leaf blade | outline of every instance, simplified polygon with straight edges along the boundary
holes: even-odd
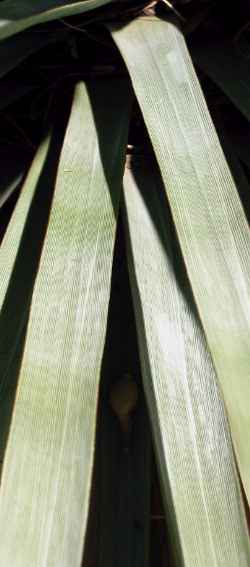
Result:
[[[135,92],[143,114],[160,168],[192,288],[223,393],[227,410],[240,472],[248,500],[250,503],[250,447],[247,436],[250,426],[249,400],[250,396],[249,370],[250,358],[249,338],[250,326],[250,291],[249,287],[250,255],[249,230],[243,209],[220,145],[181,33],[172,25],[156,19],[149,21],[141,18],[118,30],[113,29],[112,34],[129,70]]]
[[[170,528],[176,555],[174,565],[197,566],[218,566],[224,563],[229,567],[248,565],[250,553],[244,508],[235,466],[228,425],[216,380],[216,376],[199,321],[185,278],[184,267],[174,240],[169,213],[160,192],[164,191],[160,178],[152,164],[143,159],[125,171],[124,182],[125,207],[124,212],[130,277],[136,320],[144,384],[161,476],[167,524]]]
[[[110,84],[104,82],[99,90],[94,84],[87,89],[83,84],[77,85],[61,158],[48,227],[33,294],[25,347],[20,373],[18,390],[5,460],[0,495],[0,523],[9,524],[9,538],[0,538],[1,555],[5,563],[18,567],[30,565],[80,565],[86,525],[94,447],[96,411],[100,369],[106,328],[114,239],[129,115],[129,91],[127,83],[118,83],[116,104],[111,104]],[[105,128],[105,147],[98,143],[96,120],[113,126],[112,134]],[[109,162],[111,177],[107,178],[105,168]],[[121,107],[127,109],[127,113],[121,114]]]
[[[82,0],[78,1],[60,0],[37,0],[35,4],[29,0],[19,0],[17,3],[12,0],[5,0],[0,6],[0,39],[4,39],[31,27],[35,25],[61,18],[70,16],[80,14],[107,4],[113,0]]]

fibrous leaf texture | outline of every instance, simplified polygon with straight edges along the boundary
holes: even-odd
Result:
[[[250,325],[250,246],[249,229],[243,208],[211,119],[182,34],[174,25],[157,19],[140,18],[121,28],[111,32],[123,56],[131,76],[134,89],[142,111],[159,165],[191,285],[223,395],[229,419],[234,446],[240,472],[247,496],[250,503],[250,446],[249,442],[250,418],[249,406],[250,392],[249,370],[250,362],[250,345],[249,341]]]
[[[163,197],[164,191],[160,176],[155,166],[143,159],[126,170],[124,182],[125,212],[124,210],[130,276],[136,319],[144,386],[149,409],[163,491],[165,508],[176,556],[175,565],[217,567],[247,566],[250,560],[246,522],[237,474],[235,467],[229,430],[211,358],[188,284],[183,263],[178,250],[168,207]]]
[[[71,113],[62,150],[49,220],[33,294],[14,410],[5,458],[0,496],[0,555],[2,564],[15,567],[74,566],[80,565],[87,518],[94,448],[98,389],[107,320],[113,251],[129,115],[129,89],[126,81],[93,83],[87,87],[81,82],[75,88]],[[115,104],[110,94],[114,87],[117,93]],[[104,138],[98,139],[97,123],[101,132],[105,132]]]

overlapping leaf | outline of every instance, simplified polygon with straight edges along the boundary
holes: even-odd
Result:
[[[95,435],[95,427],[100,368],[104,344],[109,299],[112,259],[129,115],[129,91],[127,82],[101,82],[86,87],[83,83],[76,86],[70,118],[61,156],[49,222],[33,294],[25,346],[4,466],[0,497],[0,554],[3,564],[15,567],[80,565],[87,518]],[[116,89],[116,101],[110,94]]]
[[[50,143],[50,138],[46,138],[37,152],[4,237],[0,250],[1,279],[0,286],[0,334],[1,338],[0,349],[0,372],[1,376],[0,393],[0,459],[2,464],[7,438],[15,392],[18,371],[25,333],[29,308],[34,281],[38,264],[51,201],[52,189],[50,181],[51,173],[48,168]],[[46,184],[44,189],[44,176],[46,180]],[[53,144],[53,153],[56,148]]]
[[[159,20],[141,18],[118,30],[113,30],[112,34],[125,60],[150,135],[160,168],[191,284],[223,394],[229,418],[236,456],[247,497],[250,503],[250,446],[249,442],[250,416],[249,404],[250,394],[249,370],[250,364],[250,345],[249,341],[250,327],[250,238],[248,224],[237,191],[221,148],[182,35],[175,26]]]
[[[228,567],[247,566],[250,558],[245,517],[233,455],[229,430],[216,380],[216,376],[185,274],[185,269],[176,242],[162,184],[154,164],[141,158],[126,170],[124,182],[126,233],[131,285],[134,303],[144,383],[160,470],[168,524],[171,528],[171,535],[175,534],[176,565],[212,567],[224,565]]]

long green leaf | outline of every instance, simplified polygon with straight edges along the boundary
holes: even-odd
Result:
[[[175,242],[168,208],[164,199],[164,188],[154,166],[143,158],[125,172],[124,183],[126,232],[131,285],[133,295],[144,383],[159,464],[166,510],[166,520],[173,538],[176,530],[175,548],[179,553],[175,565],[211,567],[241,567],[249,565],[250,557],[246,524],[242,499],[236,471],[228,426],[216,381],[216,376],[186,279],[184,266]]]
[[[37,185],[38,179],[42,172],[43,167],[47,157],[49,145],[49,136],[42,143],[36,154],[28,175],[22,192],[6,233],[0,249],[1,280],[0,281],[0,309],[2,310],[3,304],[8,288],[9,283],[21,241],[25,229],[25,225]]]
[[[5,457],[0,495],[0,557],[3,565],[15,567],[74,566],[80,565],[87,518],[95,437],[95,425],[100,371],[106,328],[114,241],[129,117],[129,91],[127,82],[100,81],[87,87],[80,83],[75,88],[72,110],[63,146],[47,232],[33,294],[26,340],[10,433]],[[115,102],[112,96],[114,88],[116,93]]]
[[[0,295],[0,354],[0,374],[1,378],[0,387],[0,457],[2,463],[6,445],[13,406],[28,317],[33,289],[48,219],[54,187],[58,158],[61,146],[65,120],[60,120],[60,127],[56,124],[55,133],[41,144],[21,191],[20,196],[13,213],[0,249],[1,280]]]
[[[239,158],[240,154],[240,148],[237,148],[234,144],[232,138],[228,134],[224,126],[220,113],[213,113],[213,118],[219,137],[220,142],[236,186],[241,200],[242,202],[247,219],[250,220],[250,201],[249,197],[250,191],[250,185],[249,180],[246,175],[243,167],[241,162]],[[249,154],[246,150],[245,155]],[[247,139],[246,142],[247,145]]]
[[[157,19],[141,18],[118,30],[113,30],[113,36],[126,62],[139,103],[150,135],[160,168],[193,291],[223,393],[240,471],[249,503],[250,501],[250,446],[249,442],[250,420],[250,382],[249,378],[250,356],[250,246],[249,229],[239,197],[222,151],[182,35],[174,25]]]
[[[0,5],[0,39],[6,38],[26,29],[38,24],[69,16],[80,14],[107,4],[114,0],[80,0],[76,1],[72,0],[36,0],[35,2],[32,0],[5,0]]]

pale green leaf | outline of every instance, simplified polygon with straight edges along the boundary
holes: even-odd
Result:
[[[42,143],[38,150],[31,167],[26,180],[25,185],[19,199],[3,241],[0,248],[0,261],[1,269],[0,292],[0,308],[2,309],[3,304],[8,288],[10,278],[14,265],[25,227],[25,225],[35,192],[39,177],[41,174],[48,153],[49,143],[49,136]]]
[[[13,415],[4,464],[0,496],[0,554],[3,565],[11,567],[80,566],[86,526],[95,440],[97,399],[107,320],[113,250],[129,118],[129,95],[128,82],[119,81],[98,81],[87,88],[82,82],[76,86],[70,118],[61,155],[49,222],[33,293],[26,339]],[[114,89],[116,93],[115,101],[112,96]]]
[[[58,158],[61,147],[61,140],[62,136],[57,125],[55,134],[44,141],[39,148],[22,189],[14,211],[11,218],[0,249],[1,280],[0,287],[0,373],[1,377],[0,390],[0,460],[3,460],[13,406],[28,317],[33,288],[48,220],[54,186]],[[62,123],[60,130],[64,131]]]
[[[219,116],[213,115],[213,119],[215,120],[215,125],[218,132],[221,145],[234,180],[246,214],[249,221],[250,217],[250,184],[245,172],[242,164],[239,158],[248,155],[248,151],[245,151],[243,155],[241,153],[240,148],[235,145],[232,137],[228,135],[223,123],[223,122],[219,113]],[[247,148],[247,140],[245,140]],[[243,163],[245,161],[242,159]],[[244,144],[241,145],[244,147]]]
[[[150,135],[160,168],[191,284],[224,397],[240,472],[247,496],[250,503],[250,446],[249,441],[250,419],[250,382],[249,378],[250,358],[250,240],[249,229],[241,203],[211,119],[182,34],[175,26],[161,20],[141,18],[120,29],[113,30],[112,34],[125,60]]]
[[[35,25],[57,19],[80,14],[102,6],[111,2],[113,0],[80,0],[76,1],[72,0],[36,0],[34,3],[34,0],[4,0],[0,5],[0,39],[6,38]]]
[[[176,566],[184,565],[188,567],[248,567],[250,558],[247,531],[244,510],[235,464],[228,425],[216,380],[216,376],[185,274],[185,269],[178,250],[169,211],[164,196],[164,188],[154,165],[141,158],[126,169],[124,180],[125,220],[127,245],[131,285],[135,310],[144,385],[151,421],[162,484],[167,523],[176,553]]]

